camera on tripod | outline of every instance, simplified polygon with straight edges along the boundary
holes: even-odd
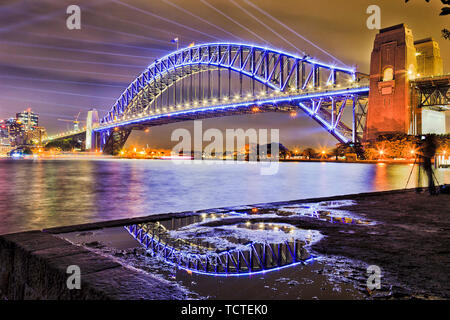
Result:
[[[419,138],[417,139],[416,139],[415,143],[417,147],[421,147],[425,144],[426,140],[426,135],[421,135],[417,136]]]
[[[417,163],[418,167],[417,183],[416,192],[422,192],[421,182],[421,171],[424,171],[428,181],[428,188],[431,195],[437,194],[436,185],[439,186],[439,183],[433,171],[432,164],[432,160],[435,155],[437,147],[434,135],[419,135],[415,142],[417,147],[420,151],[416,153],[416,157],[413,165],[405,188],[408,184],[415,166]]]

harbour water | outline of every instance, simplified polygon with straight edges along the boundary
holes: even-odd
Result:
[[[154,214],[280,201],[404,188],[408,179],[412,166],[403,164],[324,163],[317,162],[279,163],[278,172],[273,175],[261,175],[261,164],[244,162],[228,164],[222,162],[206,161],[198,163],[177,163],[173,161],[163,160],[90,159],[79,160],[20,160],[0,159],[0,234],[36,229],[150,215]],[[450,169],[441,169],[436,171],[436,176],[440,183],[450,183]],[[409,187],[414,187],[417,179],[415,170],[411,177]]]

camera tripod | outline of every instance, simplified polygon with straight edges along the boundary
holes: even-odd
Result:
[[[421,183],[421,171],[424,170],[420,164],[419,162],[418,178],[418,186],[416,187],[416,191],[420,192],[422,190]],[[419,157],[416,155],[415,159],[408,178],[405,188],[406,189],[408,185],[413,172],[416,165],[418,161],[417,161]],[[434,187],[439,187],[440,185],[438,179],[437,179],[433,170],[431,170],[432,176],[433,181],[436,181],[436,186]]]

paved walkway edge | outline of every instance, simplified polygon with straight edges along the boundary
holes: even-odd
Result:
[[[170,299],[184,299],[184,293],[182,289],[171,283],[135,269],[125,267],[110,258],[102,256],[60,238],[55,235],[40,231],[31,231],[12,234],[0,235],[0,299],[17,300],[25,300],[29,299],[38,300],[136,300],[147,299],[151,300]],[[81,289],[68,289],[67,282],[74,273],[67,273],[69,266],[78,266],[80,271]]]

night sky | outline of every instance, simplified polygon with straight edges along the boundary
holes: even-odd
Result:
[[[303,51],[324,62],[339,63],[331,55],[348,66],[356,66],[359,71],[368,73],[370,54],[377,30],[369,30],[366,26],[366,8],[373,3],[381,7],[382,28],[405,22],[412,30],[416,40],[431,36],[439,41],[446,74],[450,72],[450,40],[442,40],[440,30],[448,26],[449,17],[438,16],[442,3],[436,0],[427,3],[423,0],[413,0],[406,4],[401,0],[314,0],[229,0],[88,0],[32,0],[16,1],[2,0],[0,7],[0,119],[11,117],[28,107],[40,114],[40,123],[51,133],[66,130],[70,124],[56,119],[71,119],[81,111],[81,118],[85,118],[87,110],[93,107],[99,110],[100,116],[106,113],[127,86],[154,60],[177,49],[169,40],[179,37],[181,47],[194,43],[228,41],[260,44],[299,54]],[[288,146],[330,146],[338,142],[305,115],[291,120],[288,114],[267,114],[204,120],[204,128],[279,128],[282,143]],[[148,134],[132,134],[130,143],[140,142],[156,147],[169,147],[170,134],[174,128],[191,124],[176,124],[152,129]],[[81,30],[67,30],[66,25],[66,8],[72,4],[80,5],[82,12]],[[314,46],[318,46],[330,54],[329,56]]]

